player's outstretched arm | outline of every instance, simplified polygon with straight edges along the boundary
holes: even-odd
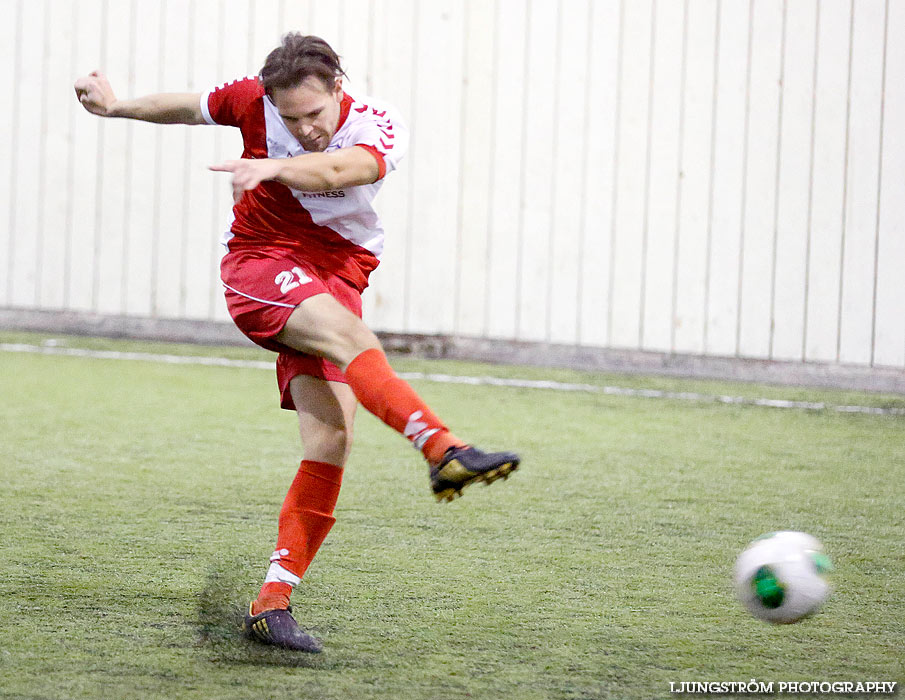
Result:
[[[244,191],[252,190],[265,180],[274,180],[298,190],[312,192],[319,192],[372,183],[378,179],[379,171],[376,159],[371,153],[363,148],[353,146],[326,153],[309,153],[289,158],[271,159],[244,159],[227,161],[221,164],[210,166],[211,171],[232,172],[234,196],[238,199]]]
[[[200,106],[201,93],[168,93],[154,94],[128,100],[118,100],[105,75],[99,71],[94,71],[87,75],[76,80],[74,86],[76,95],[83,107],[89,112],[98,116],[109,117],[127,118],[163,124],[183,124],[192,125],[205,123]]]

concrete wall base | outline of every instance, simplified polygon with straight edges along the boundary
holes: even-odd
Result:
[[[728,357],[700,356],[467,337],[387,333],[378,333],[388,352],[427,358],[469,360],[503,364],[556,367],[605,372],[713,379],[905,394],[905,369]],[[0,329],[215,345],[252,345],[231,322],[102,315],[82,312],[23,309],[0,309]]]

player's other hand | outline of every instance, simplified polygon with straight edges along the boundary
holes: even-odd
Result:
[[[98,116],[111,116],[111,108],[116,101],[115,95],[105,75],[99,71],[93,71],[88,75],[76,80],[74,86],[76,95],[80,102],[87,111]]]
[[[279,173],[281,165],[279,161],[274,159],[242,159],[240,160],[229,160],[217,165],[209,166],[212,171],[232,173],[232,184],[234,201],[238,202],[244,192],[256,188],[262,181],[275,179]]]

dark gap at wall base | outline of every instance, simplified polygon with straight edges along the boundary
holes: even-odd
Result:
[[[564,368],[603,372],[736,381],[905,394],[905,370],[882,367],[867,367],[827,363],[779,361],[760,359],[704,356],[470,337],[390,333],[377,332],[388,353],[435,359],[467,360],[501,364]],[[82,312],[23,309],[0,309],[0,330],[54,333],[212,345],[252,345],[231,322],[222,321],[152,318],[102,315]]]

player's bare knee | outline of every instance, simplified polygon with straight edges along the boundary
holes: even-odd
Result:
[[[330,428],[324,427],[313,434],[309,434],[303,439],[305,459],[324,462],[341,466],[345,464],[351,449],[353,434],[351,427],[347,428],[340,427]]]
[[[332,349],[333,356],[332,361],[344,370],[352,360],[364,351],[374,348],[381,348],[380,342],[376,335],[363,323],[349,325],[336,334]]]

